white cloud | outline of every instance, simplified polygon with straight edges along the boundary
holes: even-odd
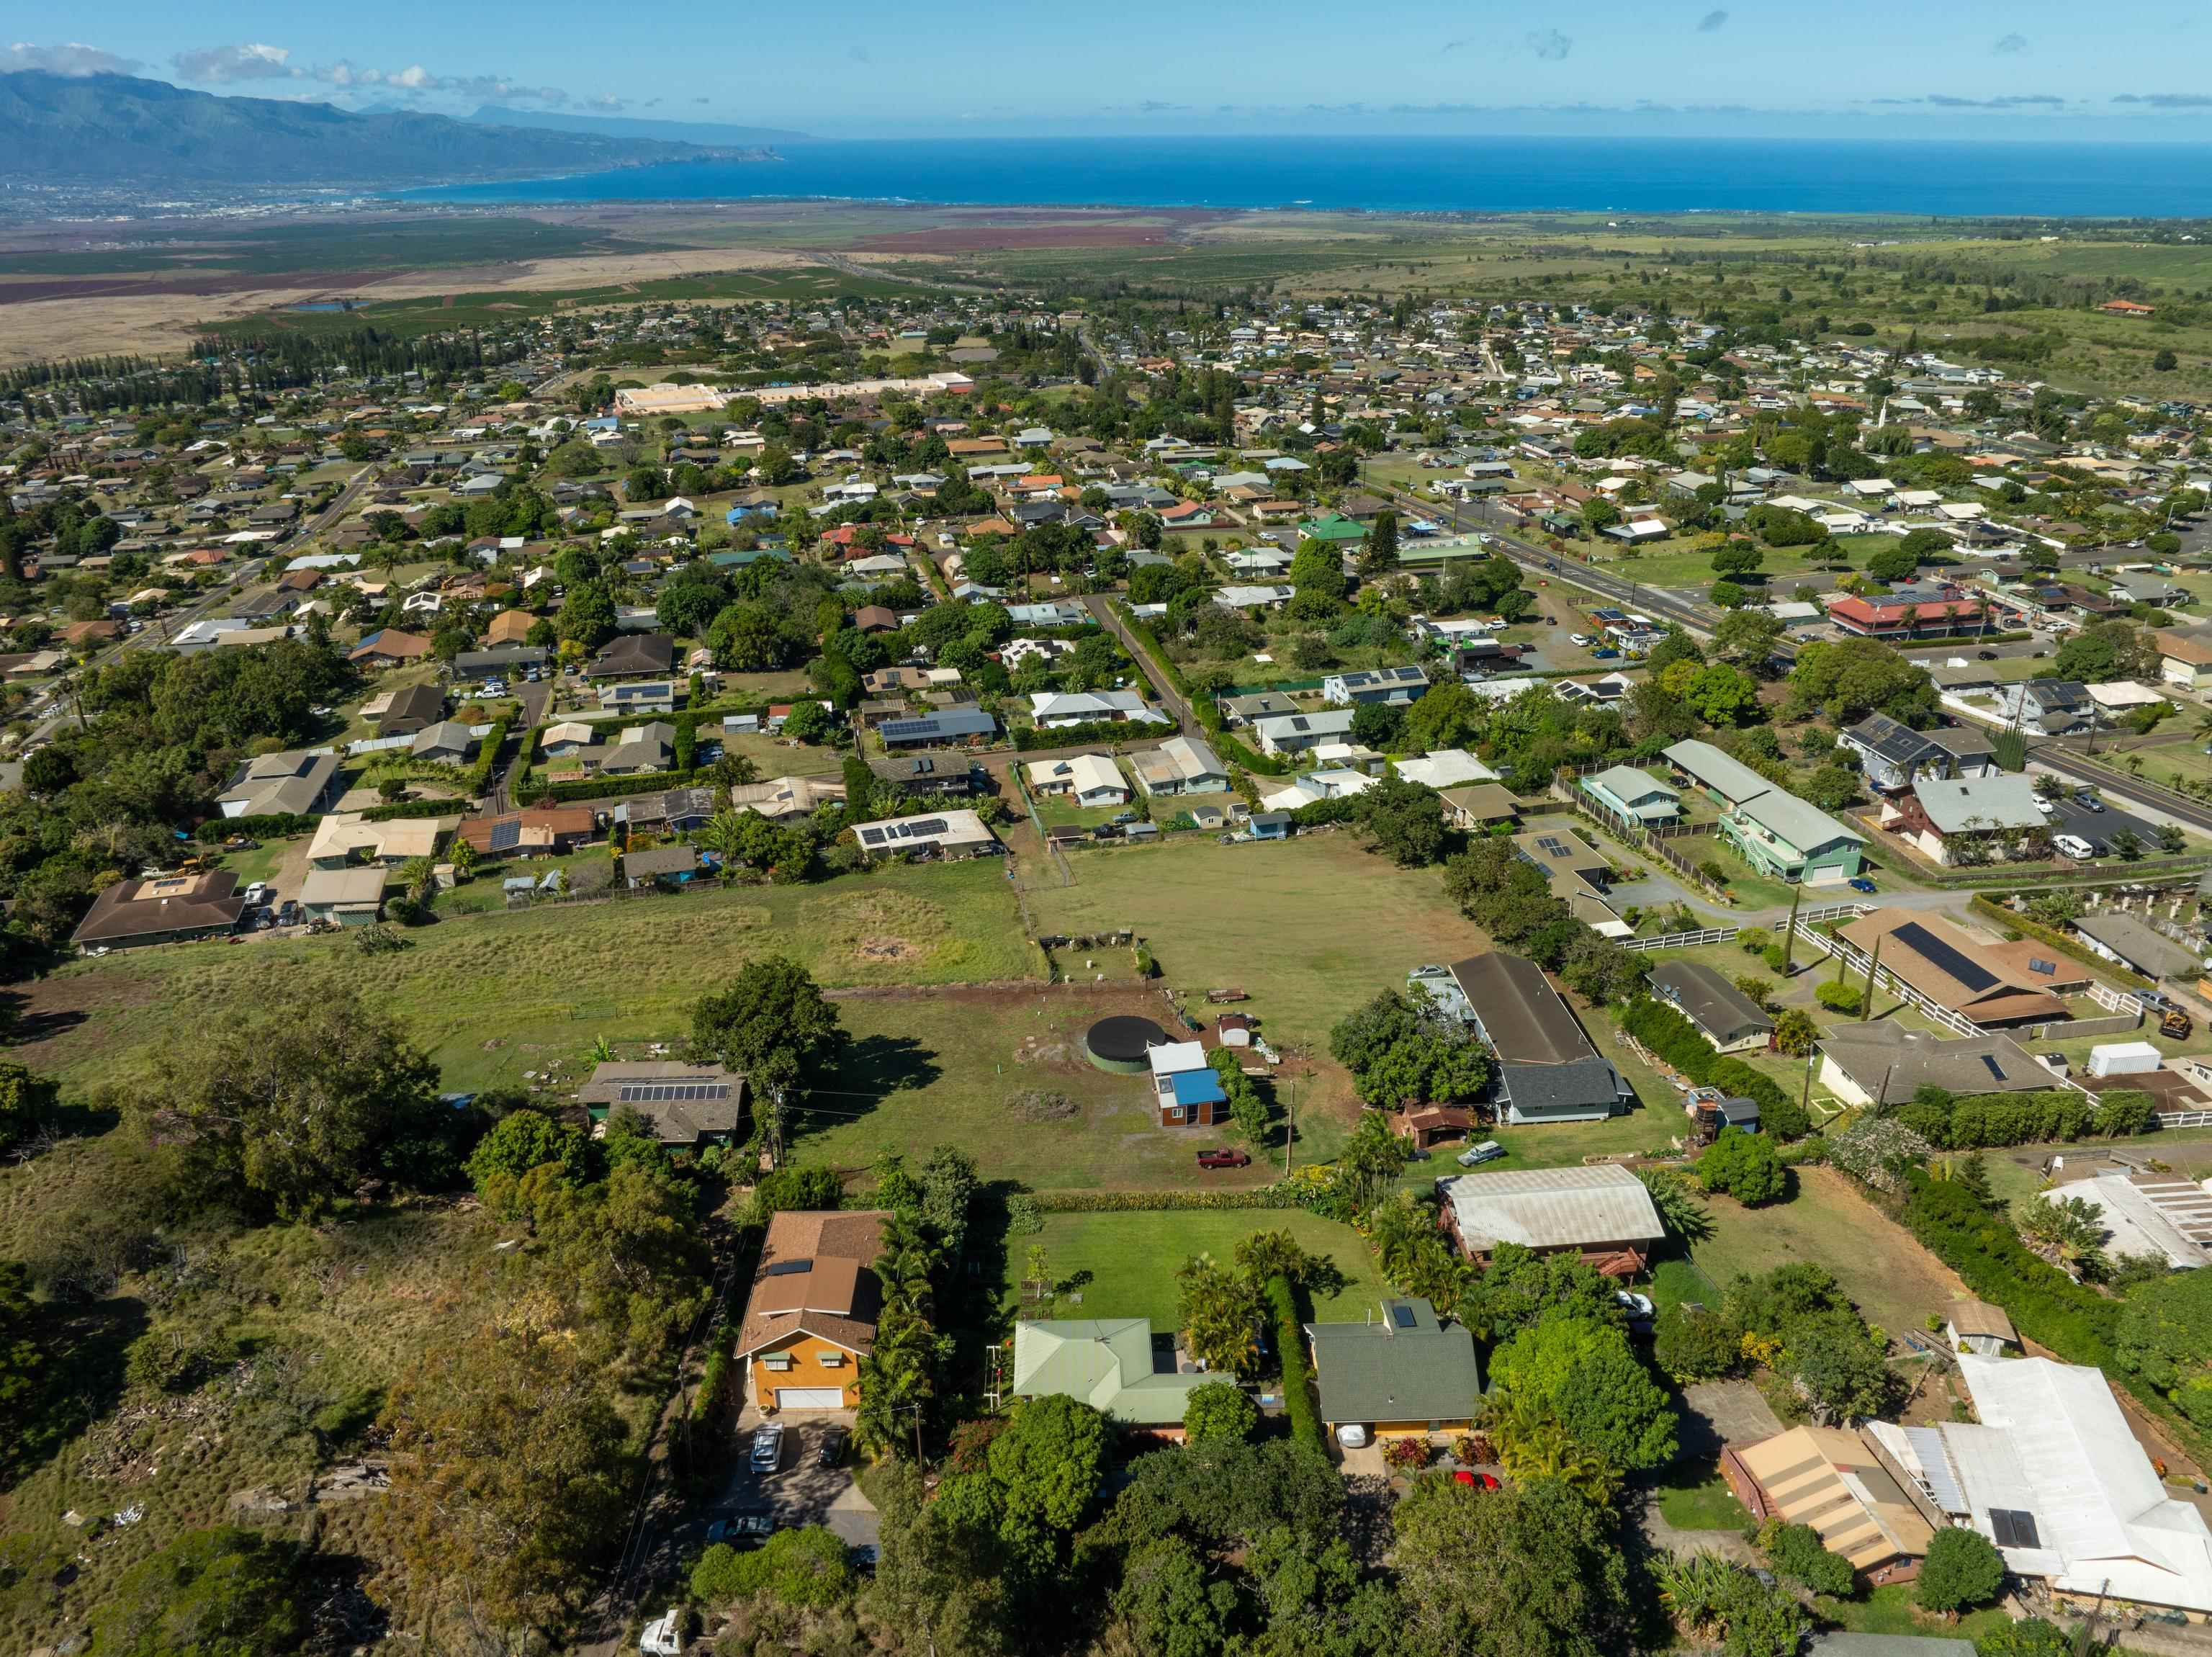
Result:
[[[302,70],[289,64],[290,52],[287,48],[260,43],[247,43],[178,53],[171,62],[182,78],[203,84],[219,84],[268,80],[303,78]]]
[[[139,62],[84,43],[72,42],[52,47],[18,42],[0,52],[0,71],[40,70],[71,76],[100,74],[131,74],[142,66]]]

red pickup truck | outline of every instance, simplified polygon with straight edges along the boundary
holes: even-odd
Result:
[[[1211,1169],[1243,1167],[1249,1166],[1251,1161],[1249,1154],[1243,1151],[1228,1148],[1220,1148],[1199,1152],[1197,1158],[1200,1168]]]

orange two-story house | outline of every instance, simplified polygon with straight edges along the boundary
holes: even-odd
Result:
[[[763,1411],[853,1409],[859,1400],[859,1363],[871,1351],[881,1306],[880,1285],[874,1271],[884,1212],[782,1211],[771,1216],[734,1355],[743,1362],[749,1399]]]

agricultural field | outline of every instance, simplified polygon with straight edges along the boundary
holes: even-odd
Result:
[[[210,943],[124,953],[64,967],[31,989],[24,1013],[51,1033],[19,1048],[22,1061],[80,1087],[153,1066],[211,1007],[250,1001],[278,974],[362,992],[371,1003],[398,1014],[441,1065],[445,1087],[459,1091],[523,1081],[523,1073],[577,1059],[598,1036],[617,1041],[673,1039],[684,1033],[689,1005],[750,959],[780,953],[801,961],[827,986],[926,984],[1042,978],[1042,961],[1024,937],[1002,867],[988,861],[885,870],[811,886],[746,888],[571,905],[473,917],[410,932],[403,952],[367,954],[347,935],[227,946]]]
[[[1010,1309],[1021,1306],[1020,1280],[1025,1276],[1029,1249],[1042,1246],[1050,1278],[1060,1282],[1089,1272],[1080,1303],[1062,1300],[1061,1316],[1080,1318],[1146,1317],[1162,1332],[1180,1325],[1176,1271],[1188,1258],[1203,1252],[1224,1264],[1231,1261],[1237,1240],[1255,1232],[1287,1230],[1307,1252],[1330,1258],[1346,1281],[1339,1291],[1315,1295],[1315,1313],[1322,1321],[1357,1321],[1388,1292],[1376,1275],[1368,1246],[1350,1227],[1298,1210],[1151,1211],[1045,1215],[1039,1234],[1007,1235],[1002,1297]]]

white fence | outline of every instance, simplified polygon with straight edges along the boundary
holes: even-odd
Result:
[[[1627,939],[1623,941],[1624,947],[1644,952],[1692,947],[1731,941],[1739,935],[1740,928],[1726,927],[1668,934],[1649,939]]]
[[[2156,1118],[2162,1129],[2175,1129],[2212,1126],[2212,1110],[2160,1112]]]
[[[1941,1026],[1960,1036],[1974,1037],[1985,1033],[1978,1026],[1919,991],[1886,968],[1875,968],[1867,954],[1844,939],[1812,930],[1808,923],[1815,918],[1814,915],[1800,913],[1796,929],[1798,936],[1824,953],[1837,958],[1856,974],[1875,971],[1875,987],[1888,990]],[[1862,912],[1862,905],[1838,906],[1853,916]],[[1819,918],[1831,918],[1827,913]]]

